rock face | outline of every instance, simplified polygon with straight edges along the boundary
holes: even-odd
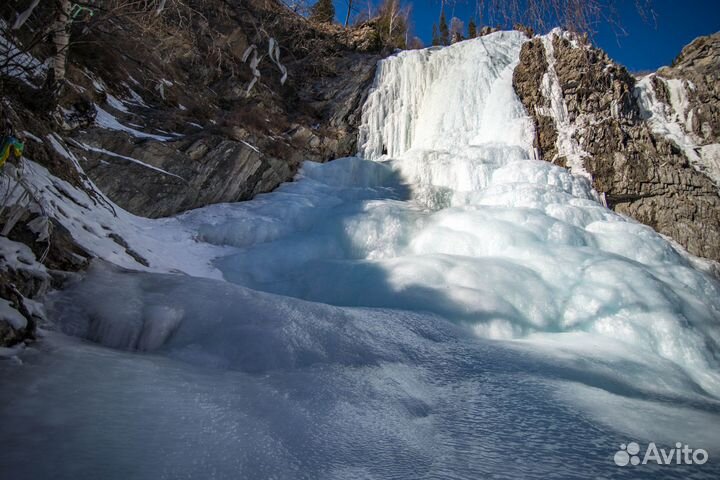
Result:
[[[710,36],[698,38],[685,48],[670,67],[661,68],[656,74],[652,74],[643,80],[647,85],[643,97],[647,97],[649,93],[655,93],[655,100],[661,105],[662,111],[659,115],[654,112],[650,121],[663,120],[681,132],[672,136],[683,146],[684,152],[694,164],[711,178],[716,184],[720,184],[720,32]]]
[[[141,216],[160,217],[214,203],[247,200],[293,178],[303,160],[322,161],[354,154],[360,109],[380,56],[369,25],[348,31],[334,26],[312,26],[275,2],[241,2],[242,10],[226,12],[222,2],[204,2],[203,17],[193,17],[196,25],[174,55],[160,56],[147,49],[148,39],[137,42],[124,31],[121,58],[111,52],[74,52],[68,71],[70,81],[63,99],[63,121],[67,126],[70,145],[87,174],[103,192],[124,209]],[[282,17],[258,32],[253,23],[264,22],[272,14]],[[215,65],[205,57],[221,48]],[[98,42],[116,41],[98,30]],[[212,45],[202,45],[208,35],[212,38]],[[122,27],[132,30],[135,26],[131,23]]]
[[[373,77],[378,54],[352,53],[332,60],[333,77],[322,76],[305,83],[301,76],[289,86],[298,88],[293,104],[312,109],[310,114],[300,115],[288,112],[293,107],[281,104],[282,109],[273,108],[263,111],[256,104],[245,110],[240,104],[220,116],[226,120],[220,125],[187,122],[178,126],[177,111],[139,108],[124,112],[106,105],[107,110],[124,125],[142,125],[145,133],[148,124],[155,125],[154,133],[162,137],[169,131],[179,138],[165,141],[130,133],[109,130],[95,126],[73,133],[71,144],[85,171],[104,193],[123,208],[141,216],[160,217],[214,203],[247,200],[260,193],[271,191],[281,183],[292,179],[300,164],[306,160],[321,162],[355,153],[360,108]],[[268,92],[259,91],[256,97],[261,98]]]
[[[591,176],[595,188],[606,195],[608,206],[641,222],[674,239],[693,254],[720,262],[720,198],[717,185],[712,179],[712,164],[717,161],[718,108],[720,104],[718,70],[718,35],[698,40],[685,49],[673,66],[639,82],[623,67],[616,64],[603,52],[570,35],[556,32],[547,37],[534,39],[524,45],[514,77],[516,92],[536,123],[536,145],[542,158]],[[657,113],[679,107],[678,93],[660,89],[673,77],[688,86],[681,112],[672,112],[669,119]],[[658,85],[664,105],[648,100],[646,82]],[[679,135],[672,135],[678,122]]]
[[[720,66],[720,31],[710,36],[698,38],[685,48],[673,63],[671,68],[662,68],[659,73],[668,78],[679,78],[692,83],[691,103],[692,109],[695,113],[697,120],[692,123],[692,131],[709,142],[717,142],[720,138],[720,87],[718,67]]]
[[[39,93],[16,81],[14,96],[21,99],[16,112],[42,112],[62,128],[42,120],[68,147],[93,182],[115,203],[137,215],[152,217],[166,216],[212,203],[246,200],[291,179],[305,159],[319,162],[354,154],[361,107],[382,53],[374,26],[370,23],[350,29],[332,25],[313,25],[275,0],[209,0],[190,8],[186,2],[173,3],[159,16],[140,5],[125,6],[132,11],[103,24],[100,11],[86,30],[72,33],[84,37],[68,54],[67,81],[54,109],[50,109]],[[48,44],[33,48],[39,64],[46,60]],[[33,21],[40,22],[50,12],[40,9]],[[21,32],[45,26],[27,24]],[[22,129],[29,122],[18,121],[15,128]],[[27,153],[35,159],[36,147]]]

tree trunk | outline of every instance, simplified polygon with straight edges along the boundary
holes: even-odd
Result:
[[[55,55],[53,61],[54,82],[59,88],[64,83],[65,79],[66,65],[70,36],[69,27],[70,29],[70,16],[71,4],[70,0],[57,0],[58,8],[55,21],[52,27],[52,31],[55,48]]]
[[[348,0],[348,9],[344,25],[346,27],[348,26],[352,8],[353,0]]]

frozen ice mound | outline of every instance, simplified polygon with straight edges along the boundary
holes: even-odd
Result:
[[[306,164],[297,181],[248,204],[227,206],[222,215],[199,227],[206,239],[241,247],[236,253],[213,261],[227,280],[258,290],[334,305],[428,312],[470,327],[480,336],[510,339],[579,332],[603,336],[676,363],[709,392],[720,394],[718,344],[720,340],[720,288],[717,281],[694,269],[687,256],[649,228],[606,209],[588,180],[560,167],[534,159],[532,125],[512,89],[512,74],[524,36],[505,32],[461,43],[445,49],[404,52],[381,61],[374,86],[364,107],[360,139],[361,154],[374,162],[353,157],[324,165]]]

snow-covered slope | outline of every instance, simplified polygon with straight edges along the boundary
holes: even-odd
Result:
[[[295,181],[247,203],[209,206],[167,221],[141,222],[118,215],[137,235],[127,234],[129,246],[145,245],[151,268],[182,268],[191,275],[121,272],[107,265],[95,265],[86,278],[53,296],[47,306],[60,331],[98,343],[94,347],[53,333],[51,353],[24,357],[28,373],[0,365],[7,380],[0,394],[3,411],[1,438],[11,439],[0,458],[0,469],[43,477],[162,478],[478,478],[492,475],[523,478],[613,476],[618,470],[611,458],[621,443],[655,441],[671,447],[679,440],[720,454],[720,436],[712,426],[720,422],[720,284],[693,266],[698,262],[648,228],[604,208],[587,179],[533,158],[531,123],[512,89],[512,75],[524,38],[520,33],[502,32],[439,50],[405,52],[383,61],[363,113],[362,156],[323,164],[306,163]],[[717,475],[716,464],[644,468],[639,476]],[[220,271],[223,279],[203,279],[191,274]],[[26,462],[29,452],[44,462]]]

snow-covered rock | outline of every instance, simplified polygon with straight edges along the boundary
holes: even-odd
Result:
[[[719,155],[720,108],[717,104],[718,73],[717,60],[720,56],[719,34],[698,40],[686,49],[673,67],[637,80],[600,50],[568,34],[556,30],[545,36],[534,39],[523,46],[520,63],[514,74],[515,89],[536,124],[536,146],[542,158],[588,176],[611,208],[638,220],[680,243],[692,253],[714,260],[720,260],[720,236]]]

